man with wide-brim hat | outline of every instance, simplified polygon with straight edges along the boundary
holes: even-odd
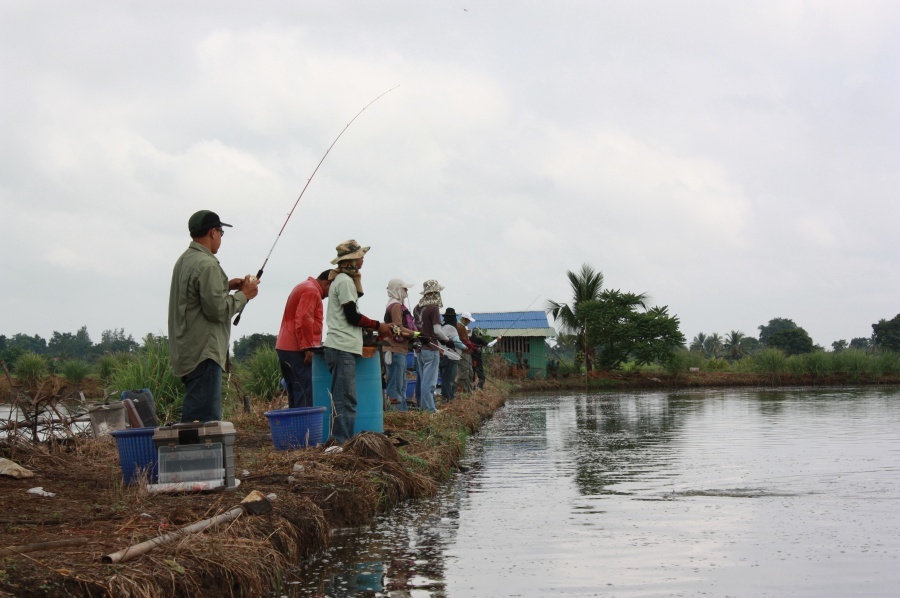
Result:
[[[444,288],[434,278],[423,283],[422,297],[414,309],[413,313],[416,325],[423,338],[422,346],[418,352],[416,365],[418,382],[416,391],[419,402],[420,409],[431,412],[436,412],[435,397],[440,361],[441,343],[451,342],[441,327],[441,318],[440,309],[443,305],[441,296],[441,292]]]
[[[357,397],[356,380],[356,359],[362,357],[363,339],[363,329],[373,330],[385,336],[391,333],[391,325],[371,319],[359,313],[357,304],[359,297],[363,295],[360,270],[364,262],[364,257],[371,247],[363,247],[351,239],[336,246],[337,255],[331,263],[337,265],[329,277],[331,284],[328,294],[328,304],[326,317],[327,331],[324,347],[324,358],[332,377],[333,424],[330,436],[341,444],[353,436],[356,418]]]
[[[189,218],[188,227],[192,240],[188,248],[177,261],[173,269],[170,291],[168,317],[168,337],[171,362],[174,374],[185,383],[185,395],[182,408],[181,422],[222,420],[222,373],[227,367],[230,340],[231,318],[258,294],[258,280],[249,274],[242,278],[228,279],[215,256],[220,249],[225,228],[232,226],[221,221],[217,213],[201,209]]]

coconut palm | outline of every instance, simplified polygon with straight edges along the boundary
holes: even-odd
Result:
[[[704,343],[704,349],[708,358],[718,358],[721,354],[723,347],[722,337],[717,333],[713,333],[707,337]]]
[[[739,359],[743,356],[743,352],[740,346],[741,342],[746,336],[742,331],[732,330],[725,336],[724,347],[728,351],[729,357],[733,360]]]
[[[704,332],[699,332],[692,340],[689,349],[690,351],[699,352],[705,352],[705,344],[707,336]]]
[[[566,271],[572,291],[572,298],[570,304],[548,300],[545,306],[545,311],[550,314],[553,319],[559,323],[562,332],[576,336],[577,346],[585,351],[585,362],[587,371],[591,371],[594,353],[593,347],[585,347],[584,321],[578,315],[578,306],[588,301],[595,301],[600,297],[604,280],[603,272],[595,270],[587,264],[583,264],[579,272]]]

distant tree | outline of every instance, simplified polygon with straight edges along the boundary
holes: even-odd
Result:
[[[846,340],[842,339],[832,343],[832,350],[835,352],[839,352],[848,348],[848,344]]]
[[[784,318],[774,318],[766,325],[760,325],[758,328],[760,332],[759,335],[759,339],[762,344],[766,346],[771,346],[770,340],[773,335],[784,330],[790,330],[798,328],[797,324],[792,320]]]
[[[723,347],[722,337],[717,333],[714,332],[705,339],[704,346],[705,353],[708,358],[718,358],[721,354]]]
[[[750,336],[746,336],[740,340],[739,347],[742,355],[747,356],[752,355],[759,351],[761,344],[757,338]]]
[[[131,335],[125,335],[123,328],[118,329],[104,330],[101,334],[101,342],[95,347],[100,354],[107,353],[133,353],[138,349],[139,345]]]
[[[739,359],[743,356],[743,352],[741,348],[741,343],[746,336],[742,331],[732,330],[725,336],[724,347],[727,352],[729,359],[735,360]]]
[[[602,292],[597,300],[588,301],[579,306],[579,313],[586,321],[586,340],[588,347],[595,348],[597,366],[607,369],[615,369],[630,358],[641,364],[666,361],[673,351],[683,347],[686,339],[679,330],[678,317],[669,315],[667,306],[648,308],[644,307],[645,294],[624,293],[617,290],[607,290]]]
[[[588,372],[592,371],[594,360],[594,350],[590,343],[585,343],[585,317],[580,311],[581,305],[587,302],[598,300],[602,291],[604,276],[601,271],[596,271],[587,264],[583,264],[579,272],[566,271],[572,293],[571,304],[561,303],[549,299],[545,306],[545,310],[560,326],[560,331],[575,336],[579,348],[585,352],[585,367]],[[645,295],[639,295],[642,302]]]
[[[855,349],[866,350],[872,347],[872,342],[869,338],[861,337],[857,337],[850,340],[849,348]]]
[[[878,323],[872,324],[874,344],[880,349],[900,352],[900,314],[889,320],[881,319]]]
[[[689,350],[694,352],[705,353],[705,343],[707,338],[706,333],[700,332],[693,338],[689,347]]]
[[[768,347],[780,349],[788,355],[795,355],[813,352],[814,347],[813,342],[806,331],[799,327],[780,330],[769,337],[767,345]]]
[[[277,341],[277,336],[272,334],[264,334],[256,333],[249,336],[242,337],[234,343],[234,353],[235,361],[242,362],[248,358],[258,349],[263,347],[274,349]]]
[[[75,334],[54,331],[48,345],[48,350],[50,355],[64,360],[75,359],[87,359],[90,355],[93,347],[93,343],[90,339],[86,326],[82,326]]]
[[[38,335],[30,336],[21,333],[17,333],[10,339],[7,342],[10,349],[14,348],[22,350],[24,352],[31,352],[37,354],[45,354],[47,351],[47,341]]]

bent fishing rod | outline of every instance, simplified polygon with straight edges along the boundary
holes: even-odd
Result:
[[[306,182],[292,208],[288,214],[276,238],[256,276],[257,280],[261,279],[264,269],[272,254],[276,245],[295,210],[313,178],[331,150],[343,134],[356,119],[369,107],[385,95],[400,86],[398,85],[379,95],[360,110],[345,126],[330,145]],[[233,322],[236,327],[239,324],[245,304],[238,312]]]

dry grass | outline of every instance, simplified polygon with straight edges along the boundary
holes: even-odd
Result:
[[[466,436],[503,404],[505,394],[497,391],[462,396],[435,414],[386,412],[385,434],[361,433],[343,445],[342,452],[326,453],[322,447],[291,451],[274,451],[264,413],[274,406],[265,404],[254,405],[251,414],[238,413],[231,419],[238,431],[234,448],[236,472],[249,471],[236,491],[204,494],[162,495],[149,493],[144,485],[123,486],[115,442],[111,438],[70,441],[17,453],[17,461],[38,475],[30,480],[0,479],[0,533],[6,546],[69,538],[87,538],[87,545],[6,557],[0,560],[0,596],[137,596],[142,597],[216,595],[229,596],[260,595],[293,578],[296,562],[327,547],[331,532],[338,527],[366,525],[379,513],[407,499],[433,495],[455,469],[464,449]],[[244,517],[159,547],[134,560],[116,565],[101,565],[99,557],[231,509],[251,490],[277,494],[271,514]],[[53,499],[26,493],[35,485],[57,494]],[[0,446],[0,456],[9,456],[9,449]]]

